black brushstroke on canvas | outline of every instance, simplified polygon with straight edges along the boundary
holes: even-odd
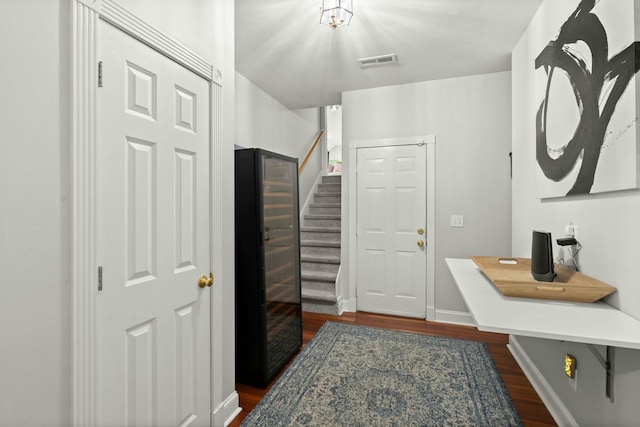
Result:
[[[609,59],[607,34],[599,18],[591,12],[595,4],[595,0],[582,0],[575,11],[562,26],[557,39],[549,42],[536,59],[534,68],[544,67],[547,74],[547,81],[545,97],[540,106],[536,116],[536,155],[538,163],[546,177],[556,182],[564,178],[573,168],[582,152],[583,159],[576,181],[567,194],[585,194],[590,192],[606,131],[617,104],[632,78],[640,68],[640,42],[633,42],[628,47]],[[580,115],[580,119],[573,137],[558,151],[562,154],[555,159],[549,155],[547,141],[547,108],[550,101],[550,87],[554,72],[564,72],[571,83]],[[590,50],[592,58],[590,67],[577,53],[571,50],[571,45],[580,41],[584,42]],[[603,87],[611,90],[601,98]]]

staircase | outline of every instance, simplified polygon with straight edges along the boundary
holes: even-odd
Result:
[[[318,184],[317,190],[314,194],[314,202],[309,207],[309,214],[305,215],[301,232],[301,274],[302,310],[312,312],[337,315],[339,311],[337,302],[336,281],[340,265],[341,225],[341,175],[336,175],[322,176],[322,182]]]

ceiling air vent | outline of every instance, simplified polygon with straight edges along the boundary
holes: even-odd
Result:
[[[378,56],[358,59],[361,67],[368,67],[378,65],[382,65],[397,62],[397,58],[396,54],[389,54],[385,55]]]

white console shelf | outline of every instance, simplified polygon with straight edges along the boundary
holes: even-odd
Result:
[[[527,298],[505,297],[481,271],[471,259],[454,259],[447,258],[446,262],[478,329],[482,331],[503,333],[524,336],[624,348],[640,349],[640,321],[603,302],[588,303],[566,302]]]

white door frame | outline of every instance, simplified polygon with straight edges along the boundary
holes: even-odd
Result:
[[[97,389],[96,320],[95,300],[97,296],[98,278],[96,259],[96,207],[96,157],[98,109],[97,107],[99,38],[98,20],[101,19],[118,28],[210,82],[211,123],[210,150],[211,193],[210,214],[212,219],[210,240],[214,245],[212,236],[221,234],[220,220],[222,203],[221,196],[222,180],[220,163],[221,155],[221,74],[206,61],[167,35],[149,25],[111,0],[74,0],[72,6],[71,28],[72,32],[72,101],[72,139],[71,144],[72,166],[72,229],[71,244],[72,340],[72,421],[74,426],[94,426],[96,422]],[[222,248],[212,247],[210,267],[215,271]],[[214,287],[211,293],[211,310],[213,319],[214,301],[220,301],[221,289]],[[212,345],[212,362],[222,360],[222,349]],[[212,363],[212,380],[221,376],[220,363]],[[211,335],[218,333],[211,324]]]
[[[425,144],[426,144],[426,174],[427,178],[426,187],[427,206],[426,237],[427,250],[426,295],[426,320],[435,321],[435,135],[428,136],[393,138],[389,138],[365,140],[354,140],[349,142],[349,156],[348,160],[349,170],[349,272],[349,291],[350,301],[349,306],[355,310],[357,306],[356,286],[357,280],[356,276],[357,242],[356,236],[357,230],[357,180],[356,171],[357,149],[362,148]]]

